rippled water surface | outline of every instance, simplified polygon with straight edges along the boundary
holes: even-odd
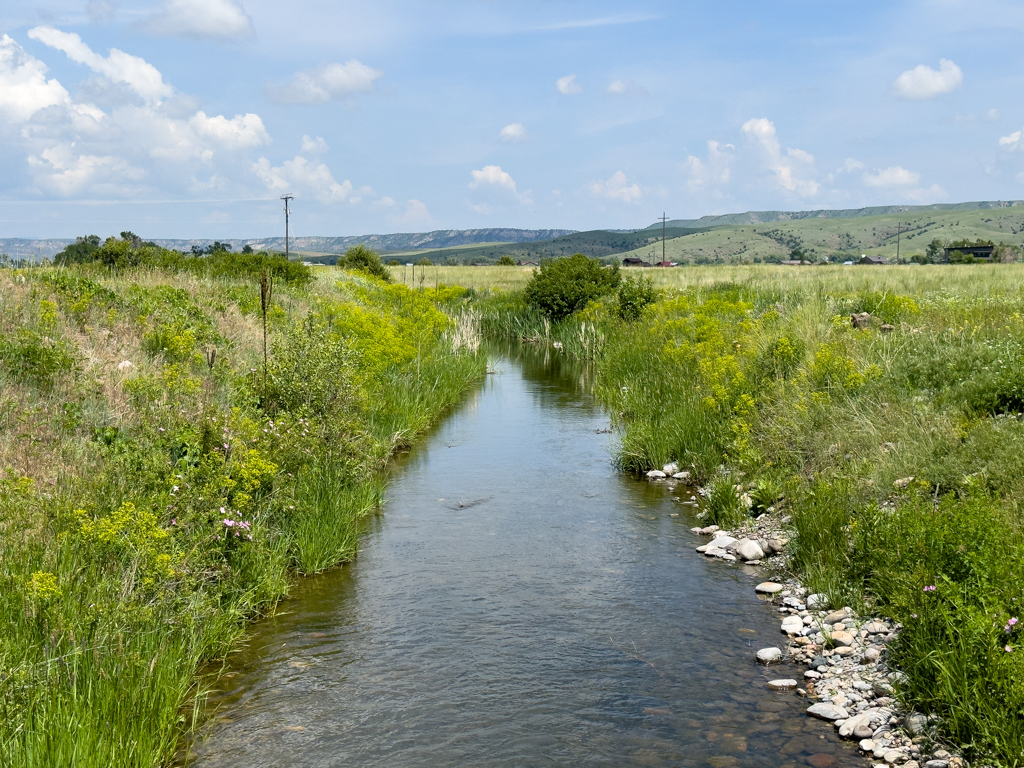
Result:
[[[257,623],[214,700],[219,709],[193,745],[189,765],[213,768],[232,766],[714,766],[861,766],[864,762],[825,725],[802,715],[807,701],[765,689],[767,679],[801,675],[798,667],[762,669],[752,659],[757,648],[781,643],[776,614],[754,596],[755,570],[708,561],[695,553],[687,508],[672,501],[670,491],[615,473],[607,416],[587,393],[583,374],[539,353],[494,359],[495,374],[413,452],[396,463],[385,507],[365,535],[357,562],[301,583],[276,617]]]

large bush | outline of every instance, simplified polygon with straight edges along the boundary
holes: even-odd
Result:
[[[364,245],[360,244],[347,250],[343,256],[338,260],[337,265],[344,269],[362,271],[374,276],[386,282],[391,282],[392,278],[390,272],[382,263],[378,254]]]
[[[599,261],[578,253],[572,257],[542,262],[539,270],[535,271],[525,290],[525,303],[538,309],[553,320],[560,320],[583,308],[595,299],[612,292],[619,286],[621,279],[617,264],[607,268]]]

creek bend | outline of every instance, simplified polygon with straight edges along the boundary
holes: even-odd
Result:
[[[670,490],[619,474],[612,465],[608,417],[587,392],[586,371],[539,350],[516,350],[493,358],[494,374],[431,434],[393,466],[385,510],[369,524],[357,562],[298,584],[275,616],[254,624],[245,647],[234,655],[212,701],[217,715],[194,737],[189,767],[270,766],[643,766],[862,766],[864,761],[827,726],[803,715],[808,700],[766,689],[768,679],[801,676],[801,667],[756,665],[756,649],[782,643],[776,613],[755,597],[756,570],[709,561],[695,552],[689,509],[673,502]]]

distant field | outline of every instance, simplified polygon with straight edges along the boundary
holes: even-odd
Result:
[[[965,296],[986,296],[995,292],[1012,293],[1024,290],[1024,264],[849,266],[838,265],[793,267],[765,264],[746,265],[714,265],[667,268],[624,268],[623,276],[643,276],[651,278],[657,288],[679,290],[725,282],[737,282],[759,289],[771,290],[777,287],[820,284],[832,291],[884,291],[902,293],[915,293],[925,291],[946,291]],[[416,268],[415,282],[410,268],[391,267],[396,282],[415,287],[432,288],[439,284],[461,286],[477,289],[517,290],[524,288],[535,268],[528,267],[479,266],[475,267],[440,267]]]

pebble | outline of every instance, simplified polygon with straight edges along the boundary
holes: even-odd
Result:
[[[896,765],[901,764],[907,761],[908,757],[902,750],[893,749],[886,752],[885,753],[882,758],[887,765]]]
[[[778,679],[767,682],[768,689],[775,690],[790,690],[797,687],[797,681],[793,679]]]
[[[834,646],[847,647],[852,646],[854,642],[853,636],[844,631],[833,631],[828,638]]]
[[[880,656],[880,651],[876,648],[869,647],[864,652],[862,656],[862,663],[870,663],[878,660]]]
[[[660,470],[652,470],[646,473],[646,475],[649,479],[663,479],[666,477],[666,473]]]
[[[781,650],[775,646],[761,649],[757,652],[756,657],[759,662],[767,664],[779,661],[781,660],[783,655]]]
[[[874,750],[875,746],[875,742],[869,738],[865,738],[860,741],[859,744],[860,749],[866,752],[870,752]]]
[[[821,673],[813,670],[808,670],[804,672],[804,678],[813,680],[821,678]]]

